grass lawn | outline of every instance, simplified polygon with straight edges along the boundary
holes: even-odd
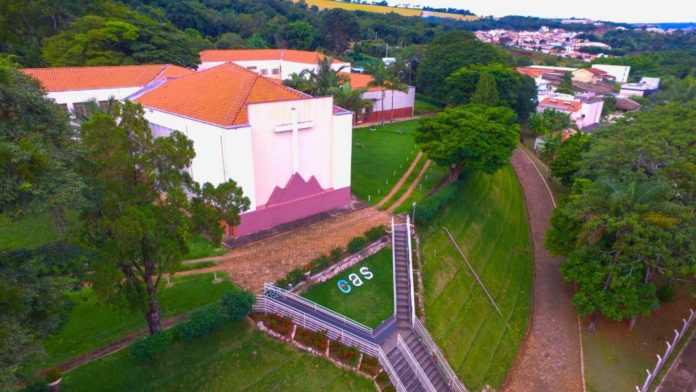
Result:
[[[470,175],[465,181],[457,198],[441,211],[436,219],[425,227],[416,227],[422,242],[424,297],[427,326],[454,370],[470,390],[481,390],[485,384],[497,389],[503,382],[513,363],[525,332],[530,309],[532,276],[531,255],[525,205],[519,184],[511,167],[507,166],[493,175],[479,173]],[[494,309],[444,232],[443,226],[449,229],[502,311],[512,329],[508,330],[503,319]]]
[[[129,333],[147,327],[142,314],[118,310],[97,302],[95,294],[89,289],[84,289],[78,292],[73,292],[69,294],[74,304],[67,322],[58,334],[50,336],[43,344],[48,357],[40,366],[45,368],[83,354],[117,340]],[[160,292],[160,302],[164,318],[189,311],[219,299],[225,291],[234,289],[233,284],[226,280],[217,284],[212,283],[213,278],[212,274],[205,274],[173,278],[173,287],[167,288],[162,288]]]
[[[50,219],[47,214],[31,215],[17,221],[13,220],[6,214],[0,214],[0,249],[35,248],[60,239],[60,234],[54,228]]]
[[[666,348],[665,342],[674,338],[673,330],[682,328],[682,319],[689,316],[688,308],[696,306],[696,302],[686,289],[681,289],[673,302],[665,303],[650,316],[640,317],[633,331],[629,330],[627,322],[613,322],[602,318],[597,326],[597,331],[593,334],[587,332],[588,318],[583,321],[582,337],[587,390],[591,392],[634,391],[636,385],[642,386],[646,376],[646,369],[653,369],[657,354],[663,355]],[[659,383],[658,379],[653,383],[654,387]],[[676,350],[671,358],[675,358]],[[682,339],[683,343],[688,335]]]
[[[418,119],[384,126],[375,125],[376,130],[371,132],[369,128],[355,129],[353,133],[352,169],[351,189],[353,193],[364,200],[374,204],[380,201],[396,183],[410,165],[418,151],[413,139],[414,133],[419,123]]]
[[[442,110],[442,108],[427,102],[417,99],[415,101],[414,115],[416,116],[425,114],[434,113],[438,112]]]
[[[209,336],[189,343],[176,343],[159,358],[149,363],[139,365],[131,359],[127,349],[73,370],[63,375],[63,390],[72,392],[87,391],[228,391],[337,391],[374,391],[373,382],[346,370],[338,368],[327,360],[297,351],[287,344],[273,340],[253,329],[245,322],[228,324]]]
[[[212,245],[209,240],[204,237],[200,235],[196,235],[188,242],[189,252],[183,256],[183,260],[190,260],[208,257],[220,256],[223,255],[230,250],[221,245],[217,248]]]
[[[446,176],[448,172],[447,168],[437,165],[433,162],[426,172],[418,186],[413,191],[409,197],[394,211],[397,213],[408,212],[412,212],[412,206],[414,202],[419,202],[424,199],[433,188]]]
[[[418,175],[424,166],[427,160],[424,156],[417,163],[413,170],[406,180],[398,190],[391,198],[388,202],[383,205],[381,209],[386,209],[390,207],[394,203],[400,199],[406,192]]]
[[[350,318],[373,328],[377,327],[381,322],[392,315],[394,306],[393,291],[392,254],[391,248],[385,248],[364,260],[355,266],[340,273],[335,277],[325,282],[310,287],[302,296],[329,308]],[[337,285],[338,280],[342,279],[350,282],[348,276],[352,273],[357,274],[364,283],[358,288],[351,284],[352,289],[347,295],[340,291]],[[359,268],[367,266],[374,276],[371,280],[367,280],[360,274]]]

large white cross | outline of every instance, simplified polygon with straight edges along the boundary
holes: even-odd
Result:
[[[296,108],[291,108],[291,124],[282,124],[275,127],[274,131],[277,133],[292,131],[292,137],[291,141],[292,147],[292,174],[297,173],[299,169],[299,130],[308,129],[313,127],[312,121],[306,121],[298,122],[298,114]]]

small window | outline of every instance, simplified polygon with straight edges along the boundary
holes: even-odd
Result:
[[[246,68],[248,69],[248,70],[256,72],[257,71],[257,67],[255,66],[250,66]]]
[[[109,101],[100,101],[99,100],[98,105],[100,109],[101,110],[105,112],[109,112],[110,106]]]
[[[266,69],[261,69],[260,72],[261,75],[268,75],[268,70]]]
[[[58,104],[58,107],[62,108],[60,109],[67,113],[69,112],[67,104]]]
[[[271,70],[272,75],[279,75],[280,73],[280,69],[278,68],[276,68]]]
[[[75,102],[77,103],[73,103],[73,112],[77,115],[81,115],[85,117],[89,116],[88,115],[88,111],[86,107],[84,102]]]

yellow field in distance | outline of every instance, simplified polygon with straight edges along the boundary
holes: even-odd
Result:
[[[447,18],[461,20],[477,20],[479,17],[472,15],[464,15],[441,12],[425,11],[419,9],[415,9],[392,7],[368,4],[363,4],[351,3],[329,0],[305,0],[305,2],[309,7],[316,5],[319,9],[334,8],[340,8],[352,11],[362,11],[380,13],[388,13],[393,12],[405,16],[432,17]],[[301,0],[294,0],[293,1],[298,2]]]

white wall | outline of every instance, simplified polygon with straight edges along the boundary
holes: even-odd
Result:
[[[244,194],[252,202],[249,211],[254,211],[257,205],[255,183],[251,128],[247,127],[228,129],[145,107],[145,118],[152,124],[180,131],[193,141],[196,155],[191,164],[190,171],[194,180],[202,184],[208,182],[216,185],[233,178],[243,190]]]
[[[365,92],[362,96],[365,99],[376,100],[373,106],[373,111],[392,110],[392,93],[394,98],[393,105],[393,109],[409,108],[413,108],[415,104],[415,87],[409,86],[408,92],[404,92],[389,90],[385,90],[384,109],[382,109],[382,91],[377,90]]]
[[[628,89],[621,88],[619,95],[627,97],[634,96],[644,96],[644,90],[640,90]]]
[[[332,134],[332,184],[334,189],[339,189],[351,186],[351,170],[352,148],[352,127],[353,113],[338,115],[333,115]]]
[[[630,71],[630,66],[611,65],[603,64],[593,64],[592,67],[606,72],[610,75],[614,77],[616,82],[622,83],[626,83],[628,79]]]
[[[55,100],[59,104],[67,104],[69,110],[72,111],[74,103],[86,102],[91,99],[95,99],[98,101],[106,101],[110,98],[114,98],[121,101],[132,94],[140,90],[142,86],[138,87],[129,87],[105,89],[83,90],[59,91],[53,92],[49,92],[45,95],[51,99]]]
[[[581,119],[578,123],[578,127],[582,129],[582,128],[599,123],[601,118],[601,114],[603,106],[603,101],[600,101],[588,103],[584,102],[582,104],[580,111],[579,111]]]

